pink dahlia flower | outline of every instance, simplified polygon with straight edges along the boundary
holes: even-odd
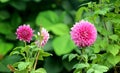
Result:
[[[47,42],[49,38],[49,34],[47,30],[44,28],[42,28],[40,32],[40,34],[38,31],[38,35],[40,39],[36,41],[37,46],[39,47],[43,47]]]
[[[77,23],[71,28],[71,32],[70,32],[72,40],[74,41],[77,46],[82,47],[86,47],[92,45],[95,41],[97,37],[97,31],[94,25],[87,21],[81,20],[81,21]]]
[[[30,42],[31,38],[32,40],[33,32],[34,32],[30,26],[28,25],[24,25],[26,24],[22,25],[18,27],[16,32],[17,38],[18,39],[23,41]]]

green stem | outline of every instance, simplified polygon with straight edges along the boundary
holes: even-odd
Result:
[[[85,52],[85,48],[82,48],[81,53],[83,56]],[[84,63],[85,59],[82,55],[82,60]],[[81,69],[81,73],[83,73],[83,69]]]
[[[24,54],[25,61],[27,61],[28,55],[27,51],[26,53],[26,57]],[[25,50],[27,45],[27,44],[25,40],[24,42]]]
[[[82,48],[81,51],[82,57],[82,61],[86,63],[87,63],[87,59],[84,57],[86,56],[85,49],[87,48]]]
[[[25,48],[27,44],[25,41]]]
[[[37,54],[34,65],[34,69],[35,71],[36,67],[38,60],[40,52],[40,50],[38,50]]]
[[[85,48],[82,48],[82,54],[85,54]]]

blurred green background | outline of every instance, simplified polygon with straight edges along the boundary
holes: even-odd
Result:
[[[0,0],[0,73],[10,73],[10,71],[7,67],[8,64],[12,64],[15,62],[20,60],[21,56],[16,55],[12,56],[9,56],[10,53],[14,47],[21,45],[25,44],[24,43],[16,39],[16,37],[15,33],[18,26],[24,24],[30,24],[30,26],[36,31],[33,33],[37,33],[38,30],[39,32],[39,27],[41,26],[45,28],[49,31],[50,35],[50,39],[44,48],[44,50],[49,52],[53,54],[53,56],[46,58],[45,57],[45,61],[39,61],[37,67],[44,67],[47,71],[49,73],[73,73],[73,68],[72,70],[73,65],[77,63],[77,60],[75,59],[70,62],[66,59],[62,60],[62,55],[72,52],[74,53],[76,47],[72,41],[69,34],[70,34],[70,29],[76,21],[81,20],[80,19],[79,17],[80,13],[78,9],[82,6],[86,6],[87,5],[82,5],[90,2],[94,2],[98,3],[100,1],[96,0]],[[78,11],[78,15],[76,15],[77,9]],[[78,19],[76,20],[75,15]],[[81,9],[84,10],[84,9],[85,8]],[[103,14],[105,14],[104,12]],[[34,41],[34,38],[33,39]]]

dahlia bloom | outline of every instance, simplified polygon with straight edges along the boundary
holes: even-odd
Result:
[[[43,47],[47,42],[49,38],[49,34],[47,30],[44,28],[43,27],[40,31],[40,34],[38,31],[39,40],[36,41],[35,43],[36,43],[38,47]]]
[[[86,47],[92,45],[95,41],[97,37],[97,31],[94,25],[87,21],[81,20],[81,21],[76,23],[71,29],[71,33],[70,31],[71,37],[72,39],[77,46],[82,47]]]
[[[26,24],[22,25],[18,27],[16,32],[17,38],[18,39],[26,42],[30,42],[32,40],[33,32],[34,32],[30,26],[28,25],[24,25]]]

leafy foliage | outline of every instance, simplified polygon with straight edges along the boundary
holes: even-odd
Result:
[[[116,66],[117,63],[119,65],[120,60],[119,59],[120,46],[119,45],[120,40],[117,38],[120,38],[119,35],[119,31],[118,27],[115,27],[119,25],[120,25],[119,22],[117,22],[119,14],[119,10],[118,12],[117,7],[118,7],[120,6],[116,3],[120,1],[118,0],[113,1],[111,0],[99,0],[99,2],[98,3],[94,2],[90,2],[86,4],[88,6],[83,6],[79,8],[76,14],[76,21],[83,19],[87,20],[91,22],[96,26],[98,33],[97,41],[96,42],[93,46],[94,53],[96,53],[97,57],[97,58],[93,60],[93,63],[101,64],[105,65],[110,68],[114,66]],[[93,72],[98,73],[102,73],[105,71],[109,70],[108,69],[104,70],[103,71],[103,72],[100,72],[100,70],[98,71],[94,70],[90,68],[87,72],[89,73]],[[106,61],[106,62],[103,61],[107,60]],[[100,55],[101,57],[98,56]],[[116,29],[118,30],[115,30]]]

